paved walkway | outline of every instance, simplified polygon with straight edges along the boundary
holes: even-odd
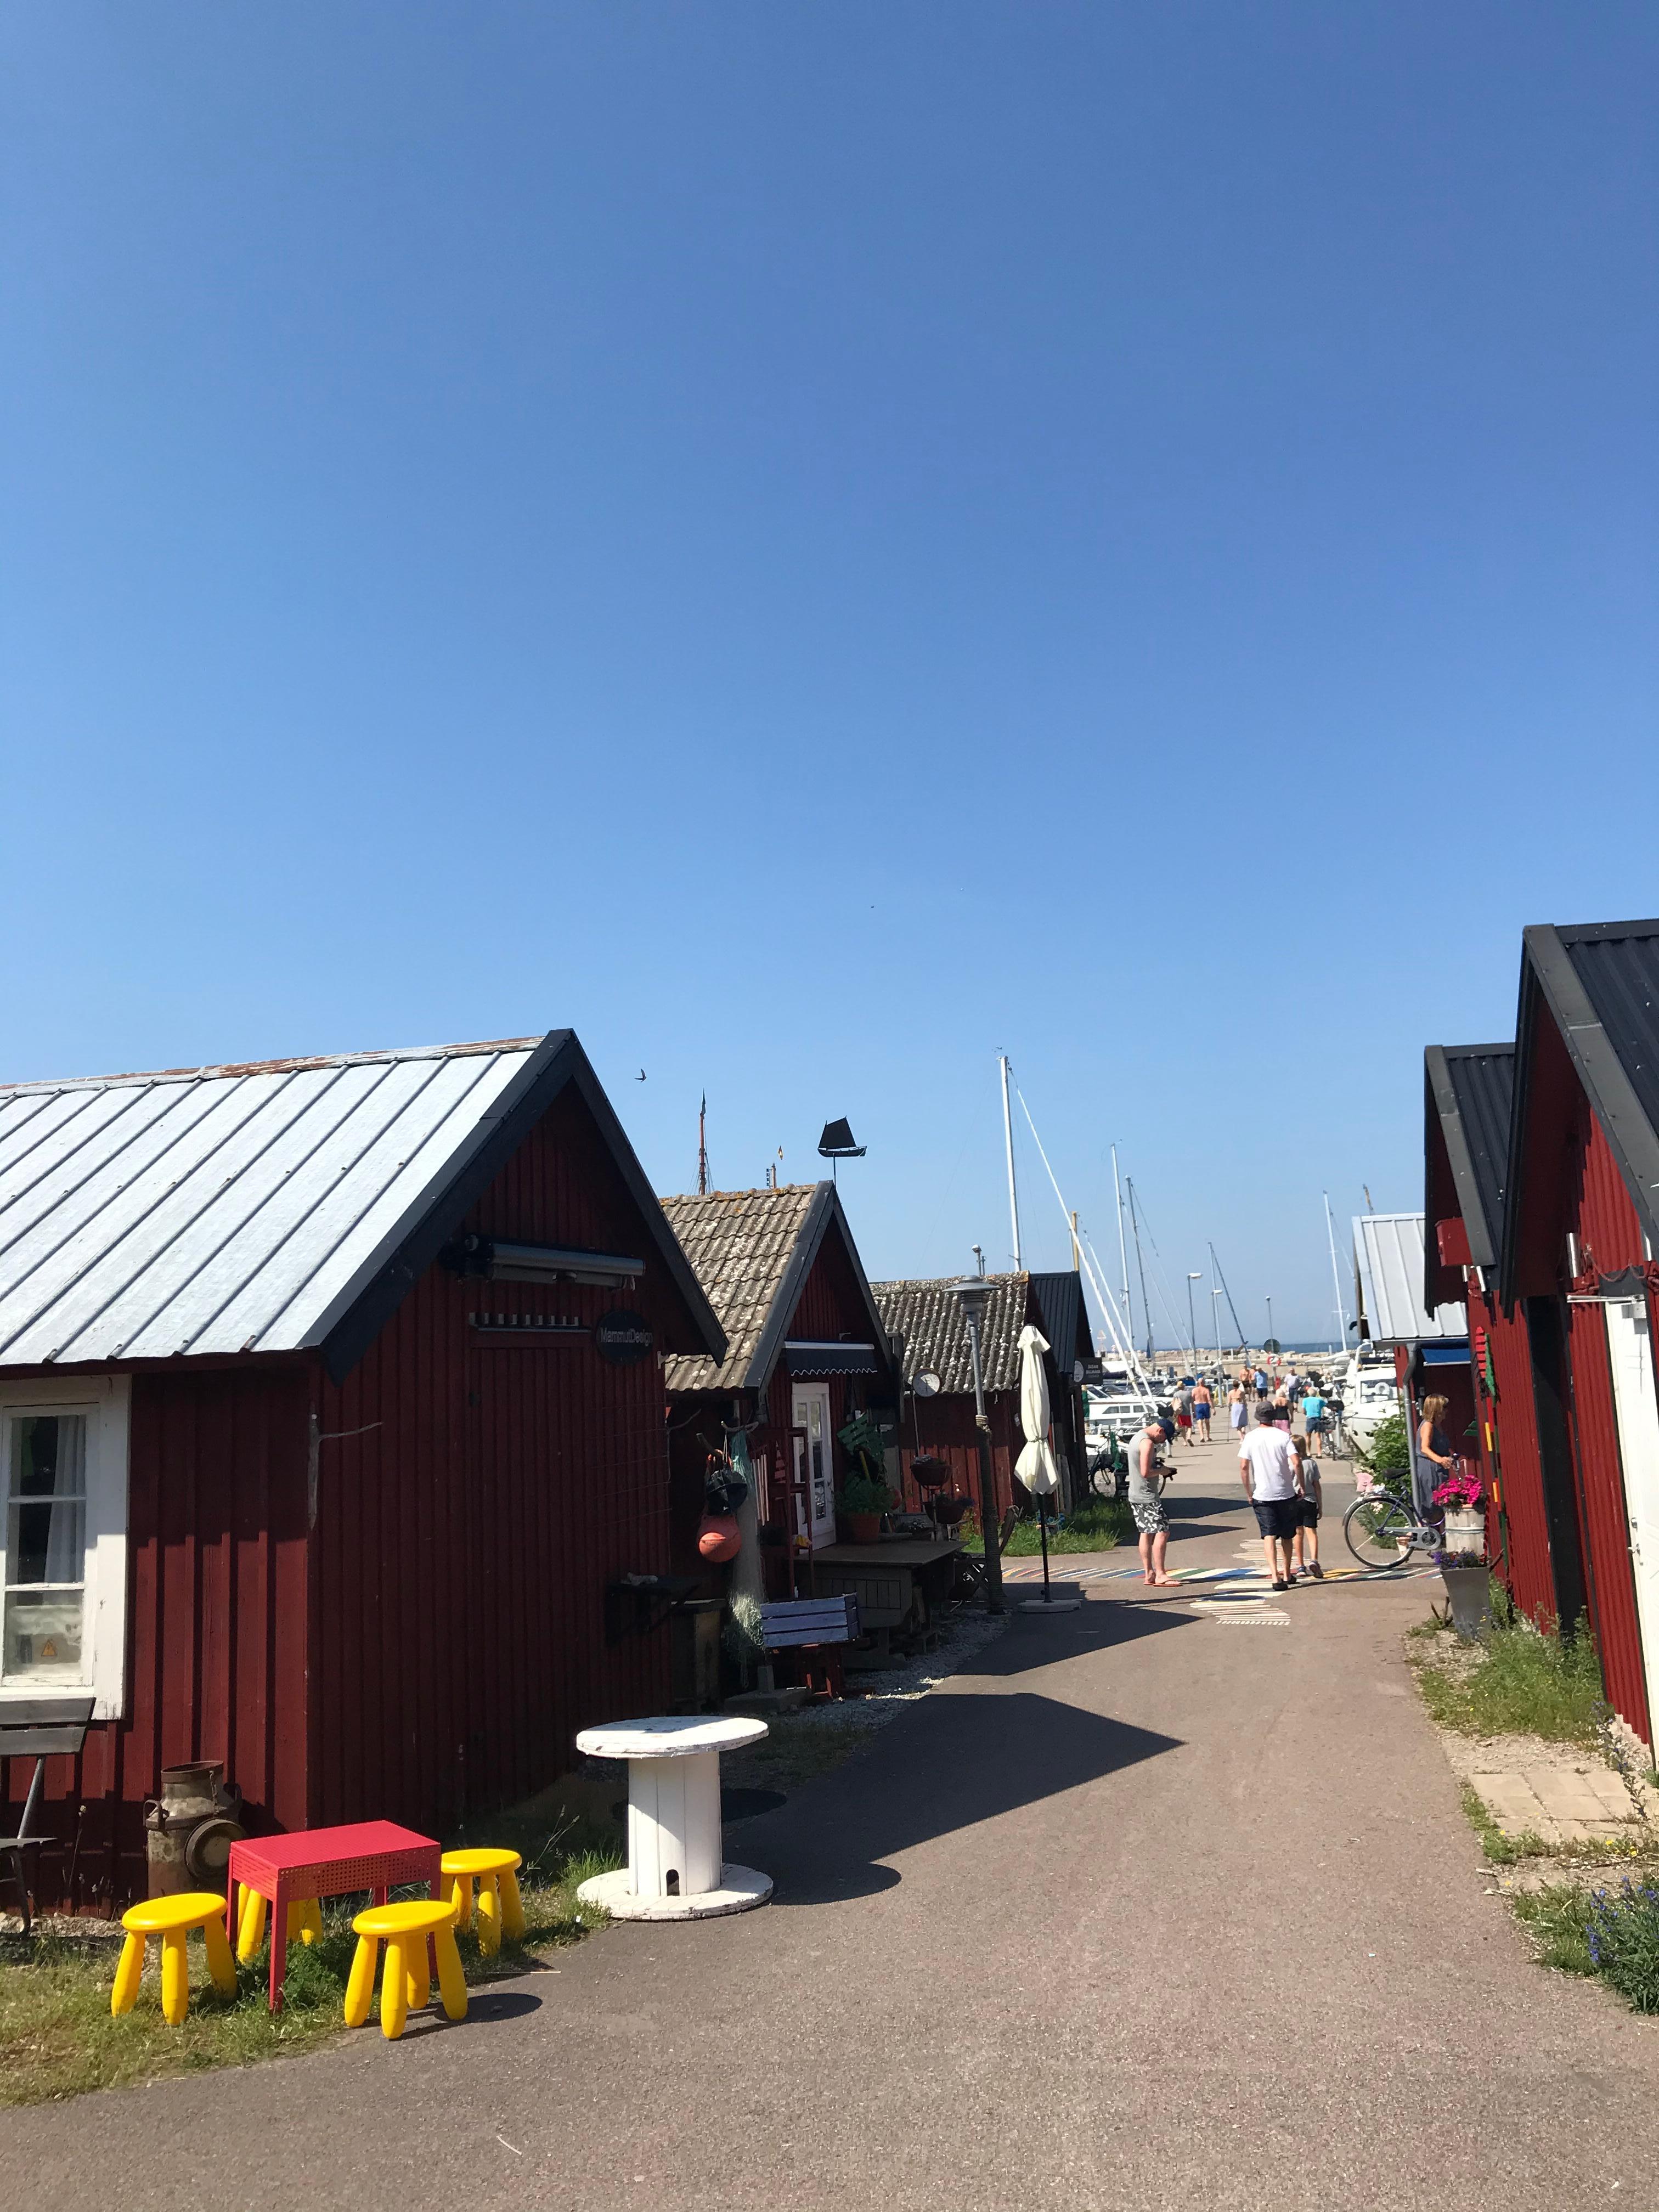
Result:
[[[1425,1584],[1336,1582],[1291,1593],[1277,1633],[1246,1633],[1176,1595],[1121,1580],[1087,1584],[1082,1611],[1048,1620],[1018,1613],[980,1663],[885,1729],[852,1763],[732,1833],[734,1853],[775,1873],[779,1901],[762,1912],[694,1928],[615,1928],[509,1989],[484,1994],[464,2028],[423,2027],[391,2048],[372,2032],[300,2060],[0,2116],[0,2160],[31,2210],[464,2203],[471,2208],[1350,2208],[1480,2212],[1659,2203],[1659,2024],[1631,2016],[1602,1990],[1533,1968],[1500,1899],[1482,1895],[1477,1846],[1398,1655],[1401,1629],[1423,1614]],[[1231,1565],[1249,1534],[1224,1447],[1183,1459],[1172,1565]]]

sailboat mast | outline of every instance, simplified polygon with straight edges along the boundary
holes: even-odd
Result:
[[[1121,1280],[1125,1323],[1133,1341],[1133,1313],[1130,1300],[1124,1222],[1124,1200],[1119,1178],[1117,1148],[1114,1142],[1111,1152],[1120,1246]]]
[[[1244,1349],[1248,1340],[1242,1327],[1224,1273],[1220,1269],[1214,1246],[1212,1241],[1208,1246],[1211,1255],[1212,1267],[1224,1295],[1232,1317],[1240,1350]]]
[[[1336,1300],[1335,1309],[1342,1333],[1339,1349],[1346,1350],[1349,1327],[1334,1243],[1334,1224],[1328,1192],[1323,1194],[1328,1230],[1328,1237]]]
[[[1000,1055],[1006,1164],[1012,1237],[1013,1264],[1016,1273],[1022,1270],[1021,1247],[1010,1100],[1010,1066],[1006,1054]]]
[[[1146,1291],[1143,1254],[1139,1231],[1138,1216],[1133,1178],[1128,1177],[1127,1182],[1130,1218],[1137,1255],[1137,1262],[1146,1335],[1146,1352],[1148,1359],[1154,1356],[1153,1323]]]

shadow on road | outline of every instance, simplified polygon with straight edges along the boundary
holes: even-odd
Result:
[[[966,1691],[934,1694],[885,1731],[866,1753],[799,1795],[781,1811],[743,1824],[744,1856],[774,1875],[777,1905],[832,1902],[892,1885],[898,1875],[877,1863],[924,1843],[1037,1803],[1179,1747],[1177,1740],[1026,1690],[991,1695]],[[1032,1640],[1047,1645],[1045,1664],[1062,1656],[1047,1635]]]

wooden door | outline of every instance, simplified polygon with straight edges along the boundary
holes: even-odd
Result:
[[[1659,1717],[1659,1396],[1656,1393],[1651,1330],[1646,1300],[1609,1301],[1605,1307],[1616,1418],[1650,1714]]]
[[[807,1485],[810,1509],[808,1534],[811,1548],[815,1551],[835,1542],[836,1520],[830,1401],[827,1384],[797,1382],[793,1390],[793,1425],[805,1435],[794,1437],[797,1481]]]

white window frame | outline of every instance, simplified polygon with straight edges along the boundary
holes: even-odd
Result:
[[[0,1682],[0,1719],[8,1705],[57,1695],[94,1693],[94,1720],[119,1719],[124,1712],[131,1389],[125,1375],[0,1381],[0,1424],[30,1413],[83,1412],[88,1415],[85,1519],[86,1545],[82,1680],[78,1683]],[[3,1584],[9,1513],[0,1511],[0,1591]],[[9,1449],[5,1434],[0,1433],[0,1456]]]

